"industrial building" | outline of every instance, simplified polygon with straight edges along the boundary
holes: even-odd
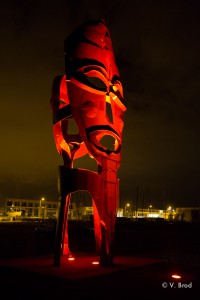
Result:
[[[177,220],[183,221],[196,222],[200,222],[200,207],[183,207],[181,208],[176,208]]]
[[[3,207],[1,207],[0,212],[0,221],[5,220],[14,220],[37,219],[56,219],[58,211],[58,201],[52,201],[42,198],[39,200],[24,199],[6,198]],[[125,217],[133,219],[161,219],[182,221],[193,222],[200,222],[200,207],[189,207],[172,209],[170,206],[165,210],[155,209],[150,205],[147,209],[143,209],[131,210],[128,204],[126,204],[124,209],[119,207],[117,215],[119,217]],[[90,206],[86,206],[82,203],[72,203],[69,205],[68,216],[68,220],[83,219],[89,219],[92,214],[93,216],[93,208]]]

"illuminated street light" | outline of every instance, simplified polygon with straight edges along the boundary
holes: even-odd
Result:
[[[152,205],[149,205],[149,217],[152,217],[152,213],[151,208],[152,210]]]
[[[43,210],[43,220],[44,218],[44,207],[42,207],[42,202],[46,201],[45,200],[45,197],[42,197],[39,204],[39,218],[41,218],[42,212],[42,208]]]
[[[173,215],[174,209],[172,209],[172,206],[168,206],[167,210],[168,212],[168,217],[167,215],[168,219],[173,219]]]
[[[130,207],[130,203],[126,203],[125,206],[125,217],[126,215],[126,214],[128,211],[127,207],[128,209]]]

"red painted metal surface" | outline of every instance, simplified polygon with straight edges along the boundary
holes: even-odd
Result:
[[[108,29],[103,20],[98,21],[88,21],[76,29],[65,41],[65,75],[55,77],[52,88],[51,106],[53,113],[53,132],[56,145],[58,152],[62,155],[64,166],[60,167],[59,180],[60,208],[57,229],[56,249],[57,265],[59,265],[59,255],[65,254],[66,255],[71,254],[68,245],[67,215],[70,198],[70,193],[81,190],[87,190],[90,194],[92,198],[94,217],[94,222],[96,245],[96,250],[100,257],[100,265],[112,265],[113,259],[113,250],[114,234],[119,198],[119,180],[117,177],[117,171],[120,165],[121,159],[122,137],[124,122],[124,113],[126,108],[123,102],[123,89],[120,80],[119,72],[116,64],[110,36]],[[73,161],[78,158],[87,154],[96,161],[98,166],[98,173],[87,170],[73,168]],[[78,128],[78,134],[70,134],[68,128],[70,120],[74,120]]]

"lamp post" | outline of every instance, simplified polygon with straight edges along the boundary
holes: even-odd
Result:
[[[125,206],[125,217],[127,215],[128,209],[126,208],[130,207],[130,203],[126,203]]]
[[[41,218],[41,214],[43,219],[44,219],[44,206],[43,208],[42,203],[43,201],[44,203],[45,199],[43,196],[40,201],[39,210],[39,218]],[[43,210],[43,215],[42,212],[42,208]]]
[[[151,208],[152,210],[152,205],[150,205],[149,208],[149,217],[152,217],[152,211]]]
[[[172,211],[172,207],[170,205],[167,209],[168,213],[167,218],[170,219],[171,211]]]

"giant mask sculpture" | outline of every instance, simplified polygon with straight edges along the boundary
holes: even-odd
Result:
[[[76,29],[65,41],[64,47],[65,53],[65,75],[55,77],[52,88],[51,106],[53,111],[53,132],[56,145],[58,152],[62,155],[64,166],[60,166],[59,171],[59,189],[60,201],[56,235],[56,243],[54,261],[55,266],[60,264],[60,255],[69,255],[71,254],[68,244],[68,232],[67,217],[70,198],[70,194],[77,191],[84,190],[88,191],[91,195],[93,207],[96,248],[97,253],[100,257],[100,265],[112,265],[113,261],[113,254],[114,234],[119,198],[119,180],[117,177],[117,171],[120,165],[121,159],[122,133],[124,124],[123,117],[126,108],[123,103],[123,91],[119,76],[119,72],[116,65],[109,32],[103,20],[98,21],[88,21]],[[78,158],[87,154],[96,161],[98,166],[98,172],[94,172],[86,169],[77,169],[73,168],[73,161]],[[68,128],[70,119],[74,119],[79,131],[79,134],[70,134]],[[105,139],[108,140],[109,147],[105,146]]]

